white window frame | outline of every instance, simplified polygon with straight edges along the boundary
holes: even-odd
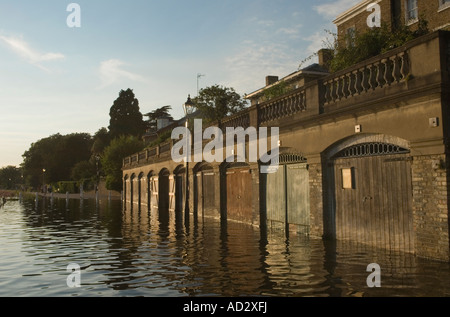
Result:
[[[439,2],[438,12],[439,12],[448,8],[450,8],[450,0],[438,0]]]
[[[418,9],[418,0],[412,0],[416,2],[416,7],[412,9],[409,8],[408,3],[409,5],[409,0],[405,0],[405,17],[406,25],[410,25],[415,23],[419,21],[418,16],[419,18]],[[416,13],[416,17],[412,18],[409,18],[409,13],[415,11]]]

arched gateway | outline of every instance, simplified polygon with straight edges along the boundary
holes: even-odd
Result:
[[[399,138],[381,135],[358,135],[337,143],[324,152],[324,193],[326,198],[324,214],[325,226],[325,234],[340,240],[349,240],[393,250],[399,250],[407,252],[414,252],[414,239],[412,206],[411,159],[408,142]]]

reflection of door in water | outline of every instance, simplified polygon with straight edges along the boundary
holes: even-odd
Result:
[[[336,235],[337,239],[355,241],[387,249],[414,252],[414,246],[412,220],[412,202],[411,169],[408,154],[397,154],[393,153],[389,155],[356,156],[338,157],[334,158]]]
[[[230,219],[248,222],[252,222],[252,178],[249,168],[233,168],[226,171],[227,205],[227,218]]]

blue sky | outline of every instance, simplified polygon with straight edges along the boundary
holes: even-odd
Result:
[[[56,133],[66,134],[78,132],[94,133],[109,124],[109,110],[121,89],[132,88],[139,101],[141,113],[145,113],[165,105],[172,105],[172,114],[176,119],[183,116],[182,105],[190,93],[194,97],[197,92],[197,74],[205,75],[198,80],[200,89],[216,84],[234,88],[240,94],[250,93],[262,87],[266,75],[285,76],[295,71],[302,60],[321,48],[326,29],[335,31],[332,20],[339,14],[360,1],[356,0],[165,0],[133,0],[129,1],[105,0],[66,1],[60,0],[20,0],[12,1],[0,0],[0,167],[20,164],[24,153],[32,143]],[[70,13],[65,10],[72,1],[81,7],[81,28],[68,28],[66,21]]]

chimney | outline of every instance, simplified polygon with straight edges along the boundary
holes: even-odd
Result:
[[[277,82],[278,80],[278,76],[266,76],[266,86],[268,86]]]
[[[320,66],[326,69],[329,69],[329,63],[333,56],[333,51],[329,49],[322,49],[318,51],[318,62]]]

